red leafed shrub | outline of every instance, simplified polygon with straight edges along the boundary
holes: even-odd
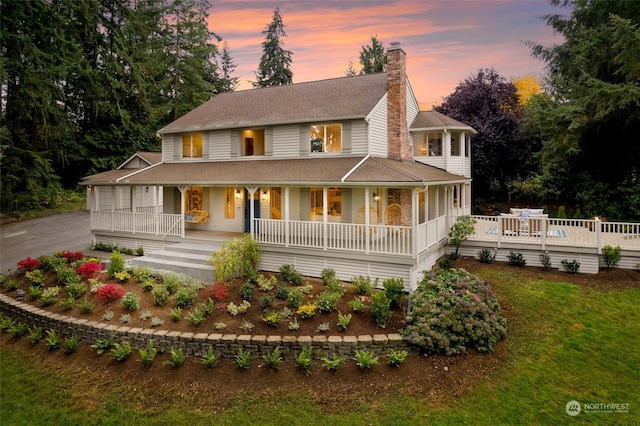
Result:
[[[229,296],[229,291],[226,284],[222,282],[221,282],[214,284],[213,292],[212,296],[213,296],[214,301],[219,302],[223,300]]]
[[[62,256],[66,258],[68,262],[72,262],[74,261],[81,260],[84,256],[82,252],[80,251],[75,252],[67,251],[62,252]]]
[[[118,300],[124,296],[126,292],[125,288],[122,285],[110,283],[100,287],[96,294],[96,299],[101,302],[104,303],[110,302]]]
[[[82,275],[84,279],[93,278],[96,274],[102,270],[102,265],[98,263],[92,262],[88,262],[76,268],[76,272]]]
[[[21,272],[29,272],[39,268],[40,264],[40,261],[36,259],[30,258],[32,257],[27,257],[26,259],[20,260],[17,264],[17,269]]]

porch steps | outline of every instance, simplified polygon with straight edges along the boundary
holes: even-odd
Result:
[[[135,266],[143,266],[155,269],[168,270],[186,274],[209,283],[214,282],[214,268],[209,262],[214,251],[219,250],[222,246],[222,242],[218,243],[179,243],[168,246],[163,250],[149,252],[140,257],[132,257],[131,264]]]

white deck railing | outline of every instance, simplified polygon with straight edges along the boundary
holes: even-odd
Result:
[[[181,236],[183,228],[183,217],[178,214],[137,213],[118,211],[91,211],[90,217],[91,229],[116,232],[128,232],[134,234],[145,234]]]
[[[640,250],[640,223],[603,222],[598,219],[569,219],[547,218],[518,218],[499,216],[473,216],[476,220],[475,231],[468,239],[474,241],[484,241],[494,243],[499,249],[502,243],[515,243],[535,245],[540,246],[541,250],[545,250],[547,246],[554,246],[596,248],[600,254],[603,246],[609,245],[613,247],[619,246],[626,250]],[[455,222],[455,217],[451,219],[451,223]]]
[[[440,217],[428,223],[420,224],[417,229],[416,247],[413,246],[414,239],[411,227],[401,226],[371,225],[347,223],[300,221],[289,221],[269,219],[255,219],[254,226],[254,240],[259,243],[330,250],[343,250],[353,252],[400,255],[411,256],[422,251],[446,237],[447,232],[445,228],[446,218]],[[434,232],[431,236],[428,231]]]

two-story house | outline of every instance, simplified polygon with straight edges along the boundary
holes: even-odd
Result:
[[[217,240],[247,232],[261,245],[261,270],[276,271],[282,264],[292,264],[303,274],[317,277],[324,268],[333,268],[341,280],[364,274],[374,278],[403,277],[407,289],[414,287],[425,269],[430,269],[443,253],[452,216],[470,213],[470,136],[476,132],[468,126],[434,111],[421,111],[406,75],[406,54],[396,43],[387,51],[387,72],[220,94],[158,131],[162,139],[161,160],[148,153],[137,153],[118,169],[85,178],[82,183],[88,186],[93,241],[148,251],[160,250],[178,242]]]

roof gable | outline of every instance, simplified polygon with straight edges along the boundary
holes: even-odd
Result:
[[[433,110],[428,111],[420,111],[416,116],[410,128],[411,131],[420,130],[428,130],[451,129],[468,130],[475,134],[477,132],[470,126],[454,119],[448,116]]]
[[[224,93],[217,95],[205,103],[161,129],[158,134],[212,130],[217,129],[251,127],[280,124],[335,120],[350,118],[364,118],[386,94],[387,86],[387,73],[378,73],[286,85]]]

